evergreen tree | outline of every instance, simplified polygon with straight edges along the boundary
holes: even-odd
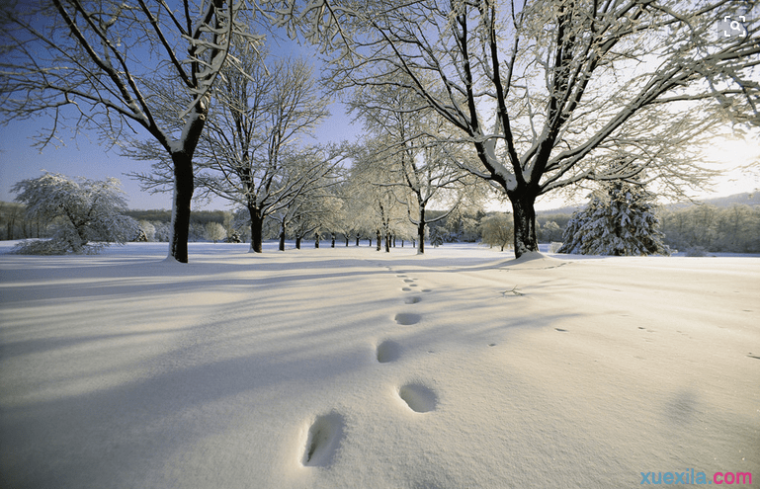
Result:
[[[438,227],[433,227],[435,228],[431,228],[430,235],[430,244],[435,248],[443,245],[444,239],[442,234]]]
[[[671,250],[662,242],[663,235],[659,230],[659,220],[654,213],[654,195],[646,191],[642,185],[616,182],[592,194],[590,203],[584,210],[576,212],[568,223],[563,236],[565,244],[559,249],[560,253],[592,255],[612,255],[617,256],[658,254],[669,255]]]

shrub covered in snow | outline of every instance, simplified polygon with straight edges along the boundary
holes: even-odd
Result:
[[[227,236],[227,232],[224,227],[224,226],[219,223],[215,222],[208,222],[205,227],[205,237],[209,240],[215,243],[219,241],[224,240]]]
[[[662,241],[663,236],[659,229],[659,219],[655,216],[652,202],[654,196],[639,185],[616,182],[592,194],[590,204],[583,210],[575,213],[566,228],[563,236],[564,244],[557,252],[563,253],[593,255],[613,255],[617,256],[661,254],[670,256],[670,250]]]
[[[81,178],[72,178],[59,174],[46,172],[42,177],[20,181],[13,186],[12,191],[18,194],[16,200],[25,204],[27,213],[30,217],[44,219],[53,223],[55,230],[53,237],[48,240],[35,240],[21,243],[13,252],[23,254],[63,254],[67,253],[92,254],[112,242],[123,244],[136,236],[138,226],[135,220],[120,213],[127,207],[118,179],[110,178],[104,181],[98,181]]]
[[[154,225],[150,222],[146,220],[139,221],[138,234],[134,241],[150,242],[155,241],[156,233],[156,229]]]
[[[685,255],[688,257],[704,257],[713,256],[708,253],[706,249],[701,246],[695,246],[686,250]]]

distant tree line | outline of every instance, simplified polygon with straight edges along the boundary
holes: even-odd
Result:
[[[44,218],[37,215],[29,215],[26,204],[16,202],[0,202],[0,240],[15,240],[52,237],[56,229],[55,222],[49,218]],[[168,242],[171,222],[171,211],[165,210],[126,210],[121,213],[132,220],[126,220],[126,226],[130,228],[129,241],[151,241]],[[201,241],[207,239],[209,224],[215,223],[226,229],[231,228],[233,217],[232,213],[228,211],[194,211],[191,218],[190,233],[190,241]],[[141,232],[145,237],[140,240]]]
[[[674,252],[684,252],[697,255],[704,252],[760,253],[760,206],[750,200],[750,205],[734,203],[729,205],[700,204],[677,208],[658,208],[657,213],[664,242]],[[356,213],[344,212],[349,205],[341,199],[336,199],[331,205],[301,216],[302,222],[289,221],[283,233],[282,216],[274,215],[266,219],[263,226],[263,237],[267,240],[282,238],[289,240],[307,239],[327,242],[327,246],[352,245],[377,246],[377,226],[371,215],[359,221]],[[481,242],[485,245],[507,249],[512,245],[513,235],[512,217],[508,213],[457,209],[453,211],[429,210],[428,217],[434,221],[427,225],[426,241],[432,236],[444,243],[461,242]],[[196,211],[192,213],[189,236],[190,241],[220,241],[245,242],[250,240],[250,219],[247,210],[241,208],[238,212],[226,211]],[[49,221],[27,214],[25,205],[17,202],[0,202],[0,240],[12,240],[51,237],[56,231]],[[147,241],[168,242],[172,215],[170,210],[127,210],[123,212],[137,224],[132,241]],[[537,216],[537,234],[541,243],[561,242],[571,214],[563,213],[542,213]],[[417,230],[405,217],[405,212],[398,212],[389,220],[387,236],[381,232],[381,239],[388,239],[388,247],[414,245],[417,238]],[[434,220],[444,215],[444,219]]]
[[[711,252],[760,253],[760,205],[735,204],[729,207],[721,207],[705,204],[685,208],[660,212],[661,230],[664,235],[664,241],[671,249],[698,254],[700,250]]]
[[[19,203],[0,202],[0,240],[9,240],[49,237],[45,220],[36,217],[32,219],[26,215],[25,206]]]

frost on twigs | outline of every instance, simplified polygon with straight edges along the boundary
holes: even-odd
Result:
[[[11,251],[12,254],[30,255],[63,255],[71,253],[73,254],[90,255],[96,254],[108,244],[106,243],[84,243],[76,236],[71,233],[66,228],[58,232],[50,239],[37,239],[24,241],[15,246]]]
[[[757,82],[759,20],[751,15],[742,24],[743,37],[717,37],[717,23],[745,15],[745,2],[707,0],[694,7],[691,2],[610,0],[601,8],[598,2],[559,2],[555,0],[529,0],[516,9],[511,2],[475,2],[467,0],[444,2],[411,2],[314,0],[307,2],[280,0],[275,17],[277,24],[319,46],[328,57],[324,79],[331,90],[356,93],[363,104],[391,111],[393,106],[365,103],[369,89],[412,94],[413,106],[400,107],[399,115],[430,111],[444,121],[436,131],[427,131],[440,147],[454,142],[467,150],[451,162],[491,185],[514,206],[515,256],[537,251],[535,204],[539,196],[602,182],[629,181],[645,169],[650,180],[657,180],[658,191],[680,196],[685,190],[701,188],[713,172],[700,163],[698,149],[709,142],[723,121],[748,126],[758,125]],[[624,242],[607,247],[610,251],[623,253]]]
[[[58,255],[70,253],[79,254],[94,254],[112,242],[123,244],[137,234],[138,222],[119,213],[127,207],[118,179],[111,178],[104,181],[97,181],[80,178],[73,179],[63,175],[46,172],[42,177],[19,181],[11,190],[17,194],[16,200],[26,205],[26,213],[31,217],[51,222],[52,236],[49,240],[32,240],[21,243],[12,251],[17,254]]]

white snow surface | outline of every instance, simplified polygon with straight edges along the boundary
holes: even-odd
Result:
[[[0,488],[439,488],[639,488],[643,472],[750,472],[760,480],[760,257],[607,257],[594,259],[535,253],[514,261],[509,254],[474,245],[445,245],[418,256],[410,246],[381,253],[363,246],[276,251],[276,243],[266,243],[264,255],[248,254],[248,244],[190,244],[190,265],[165,262],[167,243],[139,243],[111,247],[98,256],[41,257],[0,254]]]

